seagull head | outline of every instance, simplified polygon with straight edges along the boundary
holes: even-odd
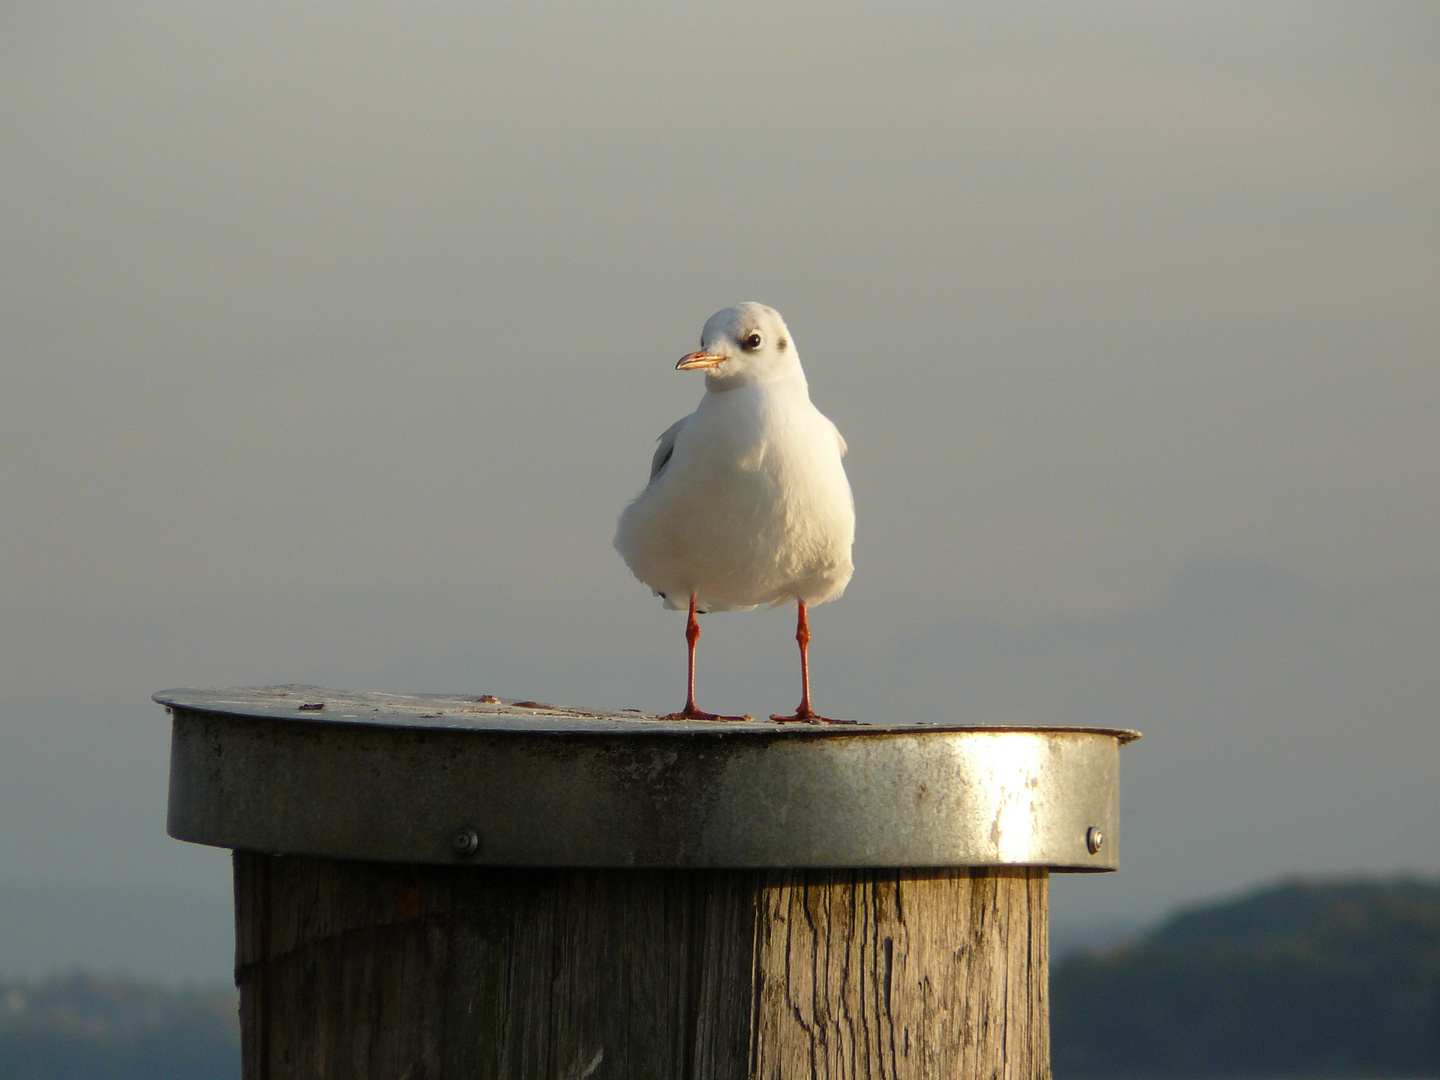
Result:
[[[750,383],[762,383],[799,379],[803,384],[804,378],[795,346],[787,327],[778,312],[763,304],[748,302],[715,313],[706,323],[701,334],[701,348],[681,358],[676,370],[702,370],[706,372],[708,389],[723,390]]]

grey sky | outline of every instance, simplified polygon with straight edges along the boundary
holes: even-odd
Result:
[[[482,689],[610,704],[671,705],[681,686],[680,624],[629,577],[609,545],[618,509],[643,483],[654,436],[694,405],[700,383],[670,370],[714,310],[746,298],[774,304],[792,327],[817,402],[845,432],[859,515],[852,590],[814,614],[817,705],[1134,724],[1150,737],[1126,753],[1127,868],[1113,880],[1066,883],[1058,896],[1073,909],[1151,914],[1169,902],[1289,871],[1440,868],[1434,781],[1440,581],[1440,10],[1430,4],[1142,4],[949,7],[522,5],[505,8],[11,3],[0,9],[0,768],[0,878],[217,881],[224,862],[162,841],[164,720],[143,698],[160,686],[306,680],[391,688]],[[720,708],[793,706],[793,647],[779,615],[709,619],[699,675]],[[105,838],[81,855],[59,841],[87,827]]]

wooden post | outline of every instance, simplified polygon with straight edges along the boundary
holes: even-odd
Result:
[[[466,725],[414,725],[474,710],[475,699],[416,698],[416,711],[365,712],[355,695],[284,687],[263,704],[230,691],[157,694],[173,709],[171,834],[233,847],[244,1070],[247,1080],[329,1078],[869,1080],[1048,1077],[1048,870],[1114,868],[1116,750],[1131,733],[1048,729],[831,729],[671,727],[661,720],[505,705]],[[387,861],[355,857],[356,843]],[[532,820],[559,805],[561,820]],[[408,844],[414,859],[392,860]]]
[[[825,871],[703,871],[454,869],[236,853],[237,953],[246,1077],[418,1077],[812,1078],[1048,1077],[1047,871],[1037,868]]]

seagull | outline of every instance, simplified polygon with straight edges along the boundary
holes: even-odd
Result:
[[[706,390],[696,410],[671,426],[659,438],[646,488],[621,514],[614,545],[635,576],[675,611],[689,607],[687,701],[677,718],[720,719],[696,708],[694,687],[698,614],[796,603],[803,697],[793,716],[772,715],[772,721],[826,722],[810,705],[807,608],[841,596],[853,573],[854,502],[842,462],[847,446],[835,425],[812,404],[794,340],[779,313],[767,306],[750,301],[715,313],[704,325],[699,349],[680,358],[676,370],[705,372]]]

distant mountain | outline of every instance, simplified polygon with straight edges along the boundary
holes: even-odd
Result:
[[[1440,1076],[1440,884],[1401,879],[1393,882],[1286,883],[1231,902],[1182,911],[1135,945],[1066,959],[1052,973],[1052,1040],[1054,1069],[1057,1077],[1334,1075]]]
[[[173,990],[124,978],[75,973],[34,981],[0,981],[0,1076],[8,1080],[236,1080],[240,1073],[237,995],[232,989]]]

